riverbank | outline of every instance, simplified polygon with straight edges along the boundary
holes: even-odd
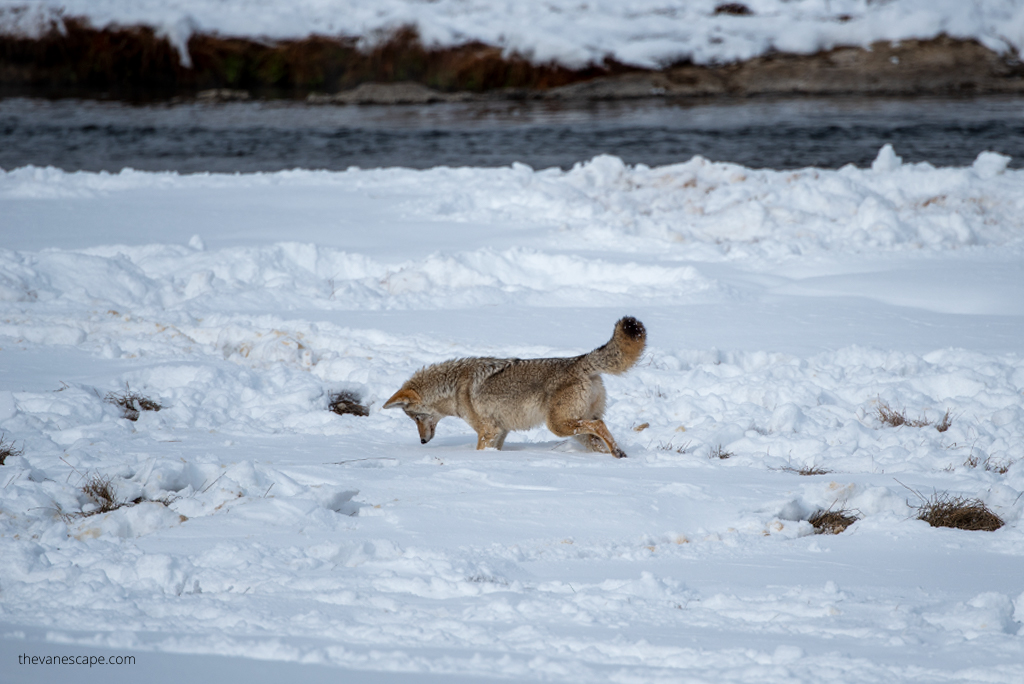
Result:
[[[639,68],[611,58],[575,69],[555,62],[535,63],[521,55],[473,40],[453,47],[428,47],[414,28],[406,27],[368,47],[355,38],[312,36],[303,39],[271,40],[193,33],[187,40],[186,60],[170,35],[150,26],[109,26],[97,29],[84,19],[66,18],[38,36],[0,35],[0,95],[140,100],[193,99],[231,100],[257,98],[305,99],[318,104],[386,104],[485,99],[613,100],[646,97],[680,97],[787,95],[967,95],[1024,93],[1024,66],[1015,53],[994,51],[975,41],[942,36],[928,40],[878,41],[867,47],[839,47],[807,55],[774,52],[726,64],[675,63],[660,69]]]

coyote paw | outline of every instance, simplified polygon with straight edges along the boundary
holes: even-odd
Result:
[[[627,454],[621,449],[620,448],[616,448],[614,455],[617,458],[627,458]]]

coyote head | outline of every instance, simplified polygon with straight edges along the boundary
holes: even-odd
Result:
[[[428,443],[434,436],[437,424],[443,416],[424,404],[419,393],[412,389],[403,388],[396,393],[383,405],[384,409],[399,407],[403,409],[408,417],[413,419],[416,423],[422,445]]]

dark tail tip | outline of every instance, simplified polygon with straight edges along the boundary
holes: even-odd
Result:
[[[618,321],[617,325],[627,337],[634,340],[646,338],[646,331],[644,326],[638,319],[631,317],[624,317]]]

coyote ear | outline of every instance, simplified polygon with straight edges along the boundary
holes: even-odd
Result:
[[[401,389],[392,396],[383,406],[384,409],[395,407],[405,406],[411,404],[419,403],[421,399],[420,395],[415,390],[409,389]]]

